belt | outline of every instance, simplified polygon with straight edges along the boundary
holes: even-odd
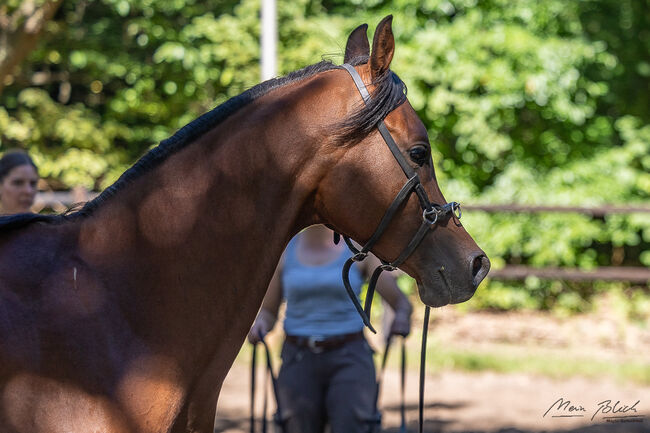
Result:
[[[286,341],[291,343],[299,347],[307,348],[314,353],[319,353],[338,348],[351,341],[364,340],[364,335],[362,330],[354,333],[323,337],[325,336],[296,336],[286,335]]]

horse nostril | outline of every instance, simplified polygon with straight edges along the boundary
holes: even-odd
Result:
[[[490,268],[490,262],[488,258],[483,253],[478,253],[474,258],[471,263],[471,270],[472,280],[474,287],[477,287],[487,274]]]
[[[472,269],[472,275],[474,278],[479,271],[482,266],[482,256],[478,256],[473,260]]]

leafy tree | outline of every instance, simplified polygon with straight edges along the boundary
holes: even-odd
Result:
[[[0,95],[6,84],[13,82],[13,73],[16,68],[33,49],[38,41],[45,27],[62,3],[62,0],[26,0],[22,1],[8,0],[6,4],[0,6]]]
[[[585,0],[580,2],[521,0],[297,0],[278,2],[280,71],[281,75],[325,57],[340,62],[347,34],[362,21],[374,26],[386,13],[393,13],[397,47],[393,68],[408,85],[409,99],[428,128],[440,180],[447,197],[467,202],[554,204],[648,203],[650,196],[650,0]],[[207,0],[78,0],[64,2],[46,27],[44,37],[0,96],[0,148],[25,147],[33,153],[52,186],[67,187],[78,184],[100,189],[111,182],[142,153],[191,119],[259,82],[259,0]],[[590,267],[613,264],[650,266],[650,221],[641,214],[594,219],[579,215],[522,215],[466,213],[465,224],[499,267],[506,263]],[[509,285],[490,285],[497,294],[516,289],[518,294],[497,300],[543,299],[535,306],[549,306],[564,295],[570,304],[587,293],[579,288],[533,281],[524,292]],[[9,0],[14,11],[19,2]]]
[[[181,0],[158,2],[151,0],[115,0],[87,1],[65,2],[49,26],[47,35],[2,96],[0,111],[0,142],[2,148],[23,147],[29,149],[52,185],[65,188],[79,183],[94,189],[106,187],[142,153],[199,115],[257,83],[259,79],[259,1],[248,0],[240,2],[216,0],[209,1]],[[332,37],[324,33],[305,16],[306,0],[282,4],[280,11],[281,37],[289,41],[285,47],[281,71],[286,72],[312,62],[331,47]],[[345,29],[339,28],[335,34],[342,35]]]

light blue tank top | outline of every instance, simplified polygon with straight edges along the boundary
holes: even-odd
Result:
[[[307,265],[300,262],[297,256],[297,237],[294,237],[287,246],[281,276],[283,295],[287,302],[284,328],[286,335],[301,336],[319,336],[326,337],[357,332],[363,330],[363,323],[353,304],[349,298],[342,282],[341,270],[345,262],[351,255],[346,248],[335,260],[321,265]],[[355,263],[350,270],[350,283],[358,298],[363,282],[362,274]]]

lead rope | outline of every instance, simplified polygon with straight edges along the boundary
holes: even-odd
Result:
[[[419,428],[419,433],[423,433],[424,421],[424,395],[425,385],[424,381],[426,368],[426,350],[430,312],[430,307],[425,305],[424,323],[423,325],[419,383],[419,404],[418,408]],[[400,376],[400,424],[399,433],[408,433],[406,422],[405,407],[405,384],[406,360],[405,337],[402,337],[401,345]],[[392,341],[392,336],[389,336],[387,340],[385,350],[383,354],[377,385],[375,400],[375,408],[377,408],[378,401],[389,351]],[[378,414],[377,418],[380,419]]]
[[[260,334],[260,342],[264,346],[266,355],[266,379],[264,383],[266,386],[270,376],[273,394],[276,401],[277,412],[274,418],[275,422],[281,433],[285,432],[284,420],[282,416],[277,380],[273,372],[271,357],[269,348],[263,337]],[[255,418],[254,411],[255,407],[256,369],[256,360],[257,344],[253,344],[251,364],[251,393],[250,408],[251,412],[250,419],[250,432],[255,433]],[[262,433],[267,433],[267,421],[266,417],[267,409],[267,395],[265,387],[263,385],[263,412],[261,429]]]
[[[251,374],[250,413],[250,433],[255,433],[255,415],[254,413],[255,405],[256,375],[256,359],[257,345],[252,343],[251,368]],[[264,413],[264,417],[267,415]]]
[[[399,433],[408,433],[406,426],[406,402],[404,393],[406,380],[406,337],[402,337],[400,363],[400,403],[399,405],[400,421]],[[375,410],[377,410],[377,420],[381,423],[381,416],[377,408],[379,400],[379,396],[381,389],[381,385],[386,367],[386,362],[392,341],[394,336],[390,335],[386,341],[386,346],[381,361],[381,367],[377,381],[377,392],[375,395]]]
[[[425,378],[426,347],[427,341],[428,328],[430,312],[430,308],[427,304],[425,308],[424,320],[422,336],[421,356],[420,363],[419,390],[419,433],[423,433],[424,421],[424,400]]]
[[[407,433],[406,421],[405,406],[405,381],[406,359],[406,352],[405,343],[406,337],[402,337],[401,346],[401,357],[400,380],[400,418],[401,420],[399,433]]]

